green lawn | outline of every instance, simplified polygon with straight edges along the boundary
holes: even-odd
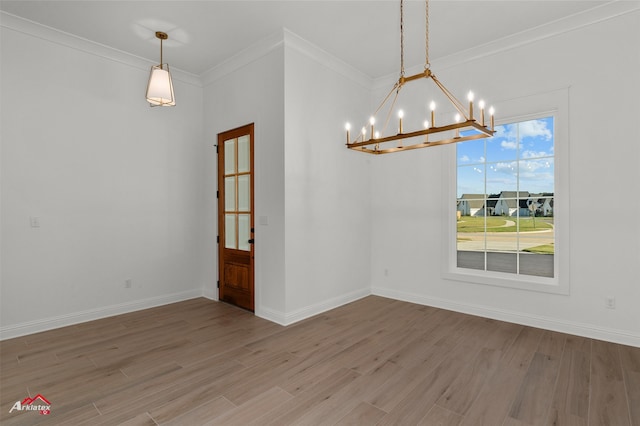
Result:
[[[554,245],[552,244],[545,244],[547,245],[543,245],[532,247],[527,249],[523,249],[523,251],[531,253],[540,254],[554,254]]]
[[[485,228],[485,218],[486,224],[487,232],[528,232],[549,229],[553,229],[553,217],[536,217],[535,219],[531,217],[522,218],[508,217],[487,217],[463,216],[457,222],[457,232],[484,232]]]

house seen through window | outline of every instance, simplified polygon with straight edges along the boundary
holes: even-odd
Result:
[[[522,275],[554,278],[555,244],[554,211],[554,116],[538,118],[496,126],[496,133],[492,138],[476,140],[457,144],[457,204],[456,239],[457,267]]]

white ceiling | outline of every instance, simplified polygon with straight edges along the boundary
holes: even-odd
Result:
[[[399,70],[399,0],[315,1],[244,1],[188,0],[172,1],[140,0],[136,1],[96,0],[70,1],[1,0],[1,10],[155,62],[159,61],[159,42],[153,34],[159,30],[169,33],[169,39],[164,44],[164,58],[172,67],[199,75],[267,36],[273,35],[283,27],[348,63],[373,78],[389,75]],[[513,0],[489,1],[431,0],[430,5],[430,55],[432,60],[499,39],[600,6],[611,1]],[[424,63],[424,1],[405,0],[405,67]]]

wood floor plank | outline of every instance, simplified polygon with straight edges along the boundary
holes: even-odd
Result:
[[[486,381],[495,371],[498,368],[502,353],[492,349],[483,348],[473,360],[461,370],[460,374],[450,385],[442,395],[435,403],[441,407],[459,415],[464,416],[474,401],[484,385]]]
[[[591,383],[589,425],[605,425],[626,426],[630,425],[629,410],[618,349],[616,345],[594,340],[592,344]]]
[[[514,398],[521,385],[534,354],[539,345],[543,330],[525,327],[520,330],[516,338],[501,359],[501,366],[487,381],[466,414],[461,424],[470,426],[474,425],[490,426],[501,425],[506,418]]]
[[[546,419],[551,405],[552,398],[560,363],[559,359],[537,352],[533,358],[531,364],[515,397],[509,413],[509,417],[527,423],[534,424],[542,419]]]
[[[255,366],[246,369],[236,375],[234,382],[228,384],[224,390],[223,395],[233,403],[237,405],[240,405],[257,396],[261,393],[273,387],[273,384],[286,372],[294,369],[302,363],[302,359],[294,355],[287,352],[282,352],[268,360]]]
[[[551,405],[552,398],[560,366],[560,362],[564,349],[566,335],[545,330],[542,337],[518,392],[515,397],[509,413],[510,418],[526,423],[533,424],[547,418]]]
[[[237,407],[224,397],[218,397],[202,404],[186,412],[182,412],[176,417],[169,421],[160,424],[164,426],[202,425],[203,425],[215,418],[223,415]]]
[[[335,424],[335,426],[350,426],[375,425],[387,413],[365,402],[360,402],[360,403]]]
[[[294,397],[285,391],[278,387],[273,387],[240,405],[210,420],[198,424],[209,426],[218,425],[245,425],[252,421],[257,421],[271,411]]]
[[[335,393],[354,380],[361,376],[359,373],[344,368],[333,372],[328,371],[326,376],[311,387],[262,416],[251,421],[246,425],[259,426],[264,426],[268,425],[277,426],[294,423],[320,403],[329,398]]]
[[[464,417],[436,404],[434,404],[427,414],[416,424],[419,426],[458,426],[461,422]]]
[[[414,424],[421,420],[436,401],[462,373],[461,365],[467,365],[476,355],[480,350],[482,341],[486,335],[490,334],[490,330],[486,326],[486,321],[467,323],[467,327],[461,327],[462,332],[457,334],[458,343],[452,350],[447,352],[447,357],[434,369],[428,375],[421,375],[422,379],[396,406],[389,410],[387,415],[378,423],[381,425],[408,424]]]
[[[321,402],[299,419],[300,423],[318,426],[327,425],[333,425],[354,409],[375,390],[383,386],[392,377],[399,371],[400,367],[387,361],[370,372],[360,376],[337,391],[328,398]]]
[[[640,426],[640,372],[633,371],[624,369],[624,379],[628,403],[630,410],[630,415],[631,425]]]
[[[622,367],[626,370],[636,372],[640,372],[640,348],[623,345],[618,345],[621,362]]]
[[[565,350],[561,362],[558,377],[551,407],[546,424],[549,425],[562,425],[566,424],[577,425],[588,425],[590,382],[590,366],[591,352],[571,348],[576,347],[585,348],[582,346],[567,345],[570,347],[565,346]]]
[[[420,424],[503,425],[640,425],[640,349],[373,296],[369,296],[287,327],[280,326],[229,305],[200,298],[80,324],[0,342],[0,424],[177,425],[195,424],[268,425]],[[52,401],[52,415],[45,416],[28,412],[8,412],[15,402],[40,393]]]

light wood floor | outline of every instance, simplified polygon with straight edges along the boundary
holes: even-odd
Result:
[[[372,296],[285,328],[225,304],[198,299],[45,332],[1,342],[1,424],[149,425],[158,424],[193,425],[215,424],[234,425],[392,425],[640,425],[640,349],[496,321],[388,299]],[[9,411],[14,402],[40,393],[51,402],[51,414]]]

